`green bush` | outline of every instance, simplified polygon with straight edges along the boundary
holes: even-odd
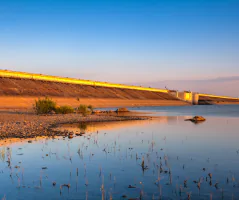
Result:
[[[55,110],[56,113],[59,114],[67,114],[75,112],[74,111],[74,109],[70,106],[59,106],[61,107],[57,107]]]
[[[94,108],[92,105],[88,105],[88,109],[92,112],[93,112]]]
[[[37,115],[38,114],[49,114],[51,111],[55,111],[56,107],[56,102],[55,102],[51,99],[47,97],[43,98],[45,99],[40,99],[40,98],[37,100],[35,100],[35,103],[33,107]]]
[[[89,109],[87,105],[81,104],[77,109],[79,113],[80,113],[84,116],[88,116],[86,115],[91,114],[91,110]]]

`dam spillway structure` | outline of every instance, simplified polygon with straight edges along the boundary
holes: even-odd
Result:
[[[197,93],[199,92],[185,91],[179,92],[175,90],[169,90],[169,93],[173,95],[181,100],[193,105],[210,105],[219,103],[224,104],[239,104],[239,98],[232,97],[226,96],[221,96],[209,94]]]

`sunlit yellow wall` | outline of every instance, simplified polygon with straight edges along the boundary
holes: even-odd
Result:
[[[192,93],[190,93],[186,92],[185,95],[185,100],[188,101],[192,101]]]
[[[130,86],[121,84],[117,84],[104,82],[93,81],[87,80],[82,80],[78,79],[68,78],[53,76],[37,74],[26,73],[22,72],[17,72],[5,70],[0,70],[0,76],[3,77],[21,78],[28,79],[40,80],[57,82],[66,83],[76,84],[85,85],[97,86],[106,87],[121,88],[126,89],[130,89],[147,91],[160,92],[166,93],[169,91],[167,90],[152,88],[148,88],[136,86]]]
[[[192,103],[195,105],[199,104],[198,103],[199,98],[199,94],[197,93],[193,93],[192,98]]]

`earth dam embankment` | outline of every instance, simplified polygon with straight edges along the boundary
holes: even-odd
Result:
[[[0,109],[27,109],[31,108],[35,100],[39,98],[47,96],[53,98],[51,99],[56,100],[59,105],[64,105],[79,106],[79,104],[90,104],[96,107],[108,107],[131,106],[157,106],[184,105],[188,105],[188,103],[184,102],[169,94],[164,92],[159,92],[143,90],[120,88],[97,86],[75,84],[50,81],[39,80],[19,78],[4,77],[0,77]]]

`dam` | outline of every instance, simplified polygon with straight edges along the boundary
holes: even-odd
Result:
[[[67,103],[74,106],[79,105],[79,98],[81,103],[89,103],[97,107],[103,107],[107,106],[111,107],[118,106],[162,106],[185,105],[194,105],[201,104],[205,105],[212,104],[235,104],[239,103],[239,99],[234,97],[218,96],[210,94],[201,94],[196,92],[186,91],[181,92],[174,90],[169,90],[157,88],[153,88],[112,83],[79,79],[29,73],[4,70],[0,70],[0,101],[4,107],[10,108],[12,103],[22,107],[30,107],[36,98],[48,96],[56,99],[60,104]],[[15,103],[17,98],[18,105]]]
[[[169,90],[168,92],[182,100],[194,105],[209,105],[218,103],[225,104],[233,104],[233,103],[237,104],[239,102],[239,98],[225,96],[221,96],[209,94],[197,93],[198,92],[184,91],[180,92],[173,90],[175,91],[171,91]]]

